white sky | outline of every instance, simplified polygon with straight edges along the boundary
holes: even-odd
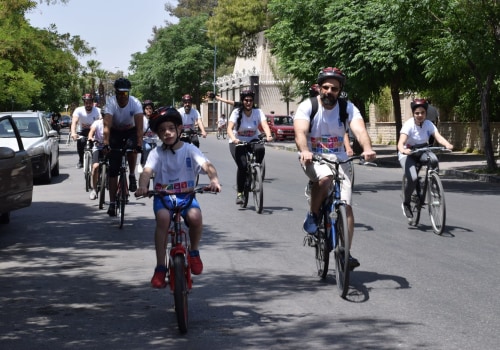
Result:
[[[79,58],[80,63],[86,67],[86,62],[93,59],[101,62],[101,68],[113,72],[120,70],[127,74],[131,55],[136,52],[145,52],[149,41],[153,36],[152,27],[165,27],[165,21],[177,23],[177,18],[168,16],[168,13],[163,9],[166,3],[176,4],[176,0],[70,0],[66,5],[60,3],[48,6],[40,3],[32,12],[26,14],[26,18],[33,27],[46,28],[51,24],[56,24],[58,33],[69,33],[73,36],[78,35],[92,47],[96,48],[96,55]]]

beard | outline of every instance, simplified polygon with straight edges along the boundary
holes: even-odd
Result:
[[[333,107],[336,105],[337,101],[337,97],[333,96],[334,95],[321,94],[320,97],[322,104],[327,107]]]

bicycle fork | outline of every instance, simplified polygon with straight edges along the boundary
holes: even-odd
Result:
[[[187,245],[184,245],[183,242],[187,242],[187,234],[182,227],[181,223],[177,217],[180,214],[175,214],[174,219],[174,226],[169,232],[171,239],[172,248],[169,253],[169,282],[171,291],[173,292],[175,288],[175,269],[173,266],[176,255],[180,255],[183,257],[184,265],[184,270],[185,276],[187,283],[187,291],[189,292],[192,288],[192,281],[190,267],[188,259],[189,259],[187,248],[186,249]]]

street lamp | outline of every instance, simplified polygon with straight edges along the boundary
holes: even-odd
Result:
[[[214,43],[214,57],[213,76],[213,93],[216,94],[216,62],[217,46],[215,42]],[[216,101],[215,96],[212,102],[213,112],[213,129],[215,132],[216,128],[216,117],[217,119],[215,101]]]

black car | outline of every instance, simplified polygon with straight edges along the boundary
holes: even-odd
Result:
[[[61,128],[71,127],[71,117],[67,115],[62,115],[60,119],[59,120],[59,124]]]

